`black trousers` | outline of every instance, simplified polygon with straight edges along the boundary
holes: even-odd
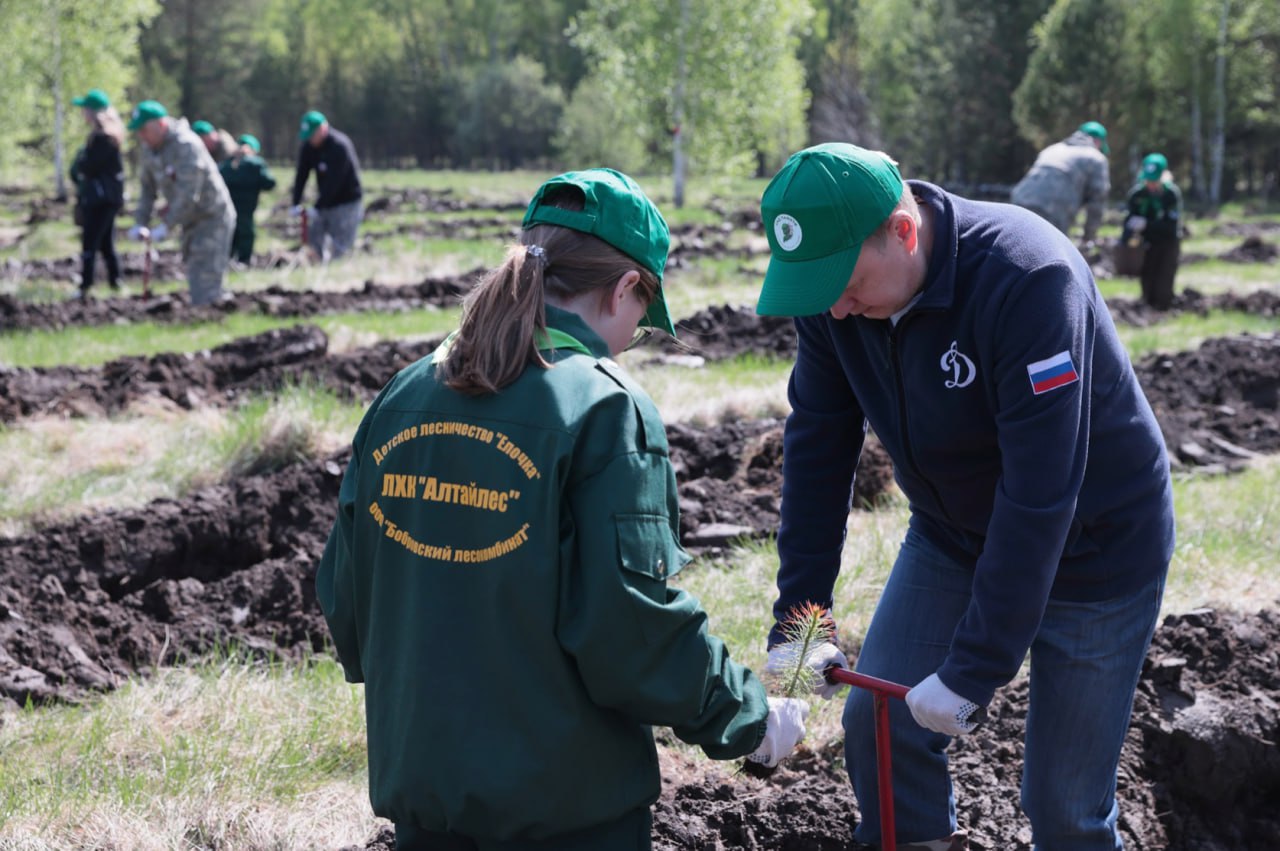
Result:
[[[1146,247],[1140,277],[1143,300],[1152,307],[1159,310],[1166,310],[1171,307],[1174,293],[1174,282],[1179,261],[1180,249],[1180,239],[1174,239],[1149,242]]]
[[[114,245],[115,220],[120,210],[120,206],[110,205],[99,205],[82,208],[83,223],[81,232],[82,262],[82,277],[80,286],[81,292],[86,292],[93,286],[96,260],[96,254],[100,251],[104,258],[109,284],[113,289],[118,287],[120,276],[119,264]]]
[[[472,838],[453,833],[423,831],[415,825],[399,822],[395,823],[396,839],[396,851],[647,851],[651,850],[652,812],[648,806],[607,824],[539,841],[525,840],[498,841]]]

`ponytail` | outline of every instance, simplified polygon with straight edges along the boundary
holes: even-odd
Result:
[[[519,243],[510,247],[501,265],[487,275],[465,296],[461,324],[437,369],[443,383],[461,394],[476,396],[495,393],[517,380],[530,365],[545,369],[552,367],[539,350],[539,342],[546,328],[545,298],[549,294],[565,302],[594,289],[605,299],[618,279],[631,270],[639,271],[638,292],[647,303],[657,296],[661,284],[656,275],[614,247],[592,235],[558,225],[536,224],[522,231]],[[565,209],[583,209],[583,195],[573,186],[558,188],[558,196],[545,200]]]

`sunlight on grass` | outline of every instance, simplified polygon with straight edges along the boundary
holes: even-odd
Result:
[[[1117,331],[1132,360],[1137,361],[1154,352],[1168,352],[1185,351],[1197,348],[1207,339],[1212,337],[1231,336],[1246,333],[1280,333],[1280,316],[1268,317],[1262,315],[1213,310],[1204,316],[1188,313],[1179,314],[1159,323],[1145,327],[1118,324]]]
[[[456,327],[461,309],[426,308],[390,313],[368,311],[330,314],[308,317],[273,317],[260,314],[232,313],[215,322],[205,322],[188,325],[149,322],[124,325],[80,326],[56,330],[38,330],[0,334],[0,365],[25,367],[70,366],[96,366],[120,357],[152,355],[162,352],[193,352],[217,347],[236,339],[261,333],[272,329],[305,324],[315,324],[331,337],[330,351],[342,351],[357,345],[364,346],[384,339],[410,339],[446,333]]]
[[[1175,284],[1177,292],[1190,287],[1205,293],[1235,292],[1244,293],[1257,289],[1280,287],[1280,263],[1234,263],[1218,260],[1211,260],[1200,263],[1188,264],[1179,268]]]
[[[207,847],[247,849],[304,849],[364,843],[376,825],[367,800],[363,691],[344,682],[339,665],[325,656],[307,664],[259,664],[233,653],[211,658],[189,667],[160,669],[149,679],[131,681],[81,707],[63,706],[7,713],[0,725],[0,847],[164,849]]]
[[[155,400],[139,403],[122,416],[108,420],[34,420],[0,428],[0,534],[20,535],[36,524],[54,522],[95,510],[136,508],[160,497],[178,497],[202,486],[224,480],[229,473],[260,470],[285,461],[327,453],[348,444],[363,412],[363,406],[346,404],[330,393],[293,387],[269,399],[255,398],[230,411],[208,408],[189,412]]]
[[[786,386],[791,366],[790,361],[751,354],[725,361],[708,363],[700,367],[674,366],[663,362],[643,359],[652,357],[645,352],[625,353],[619,360],[653,398],[665,422],[689,422],[703,425],[717,423],[727,418],[750,419],[767,416],[784,416],[787,409]]]

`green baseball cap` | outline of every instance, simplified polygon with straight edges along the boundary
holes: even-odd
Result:
[[[237,140],[240,144],[249,146],[255,153],[260,153],[261,147],[259,140],[255,136],[246,133],[239,136]]]
[[[1167,168],[1167,160],[1161,153],[1151,153],[1146,156],[1143,161],[1140,173],[1141,180],[1148,181],[1160,180]]]
[[[1087,121],[1079,127],[1079,131],[1097,139],[1102,142],[1100,149],[1102,153],[1109,154],[1110,149],[1107,143],[1107,130],[1102,124],[1096,121]]]
[[[760,315],[802,316],[819,314],[831,308],[848,284],[864,241],[876,231],[898,204],[905,186],[896,164],[888,155],[844,143],[829,143],[808,148],[792,155],[768,185],[761,199],[761,215],[772,254],[755,311]]]
[[[300,140],[305,141],[309,139],[316,129],[327,121],[326,117],[319,111],[312,110],[305,113],[301,120],[299,135]]]
[[[167,116],[167,111],[161,103],[153,100],[145,100],[136,105],[127,126],[128,130],[133,131],[150,121]]]
[[[191,124],[192,131],[199,135],[203,136],[208,134],[214,132],[215,128],[211,123],[205,120],[198,120]]]
[[[95,111],[100,111],[110,107],[110,102],[108,97],[103,90],[95,88],[89,90],[85,95],[73,98],[72,105],[83,107]]]
[[[594,168],[586,170],[564,173],[545,182],[536,192],[528,207],[522,223],[523,229],[538,224],[550,224],[565,227],[595,236],[639,263],[658,278],[659,289],[641,322],[676,336],[661,284],[669,248],[669,228],[660,212],[631,178],[613,169]],[[585,207],[581,210],[564,209],[542,202],[550,191],[563,186],[573,186],[582,191]]]

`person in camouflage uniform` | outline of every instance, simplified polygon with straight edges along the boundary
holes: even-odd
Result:
[[[250,134],[244,134],[239,137],[240,147],[236,155],[222,162],[219,169],[235,209],[236,222],[231,245],[231,256],[241,263],[249,263],[252,255],[255,238],[254,216],[261,191],[275,188],[276,182],[267,165],[259,156],[260,144],[257,138]]]
[[[1068,235],[1081,206],[1087,210],[1082,242],[1090,243],[1095,240],[1110,189],[1107,136],[1107,130],[1097,121],[1088,121],[1068,137],[1041,151],[1031,169],[1012,190],[1011,199],[1013,203],[1035,212]]]
[[[191,124],[192,131],[201,138],[206,148],[216,163],[220,165],[238,153],[241,147],[230,133],[224,129],[215,128],[209,121],[199,120]]]
[[[136,132],[142,144],[140,150],[141,190],[136,215],[136,223],[128,233],[134,239],[150,237],[159,242],[180,225],[183,229],[182,252],[186,267],[192,305],[208,304],[221,299],[223,279],[229,259],[229,247],[235,220],[235,212],[225,185],[204,145],[185,120],[171,118],[162,104],[149,100],[136,105],[127,129]],[[147,231],[157,195],[163,196],[162,222]]]

